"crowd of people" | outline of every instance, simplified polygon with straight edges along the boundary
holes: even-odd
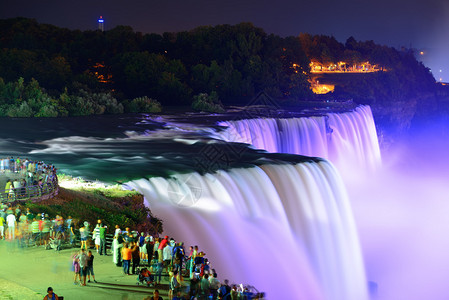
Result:
[[[231,300],[242,299],[262,299],[264,294],[254,292],[240,285],[230,285],[228,280],[220,282],[216,270],[212,268],[203,251],[199,251],[198,246],[190,246],[187,253],[183,242],[177,242],[174,238],[164,237],[154,237],[149,234],[132,231],[128,228],[122,230],[116,225],[112,247],[113,261],[118,267],[122,267],[124,275],[137,275],[138,283],[156,287],[160,285],[163,272],[168,275],[169,293],[169,299],[196,299],[200,300],[213,299],[227,299]]]
[[[1,204],[0,209],[0,238],[18,242],[20,247],[31,246],[36,247],[41,246],[58,250],[64,244],[71,247],[81,248],[72,257],[74,276],[74,284],[84,286],[88,283],[92,282],[96,283],[94,271],[94,250],[99,255],[111,255],[113,263],[120,268],[125,276],[132,275],[136,276],[136,283],[156,288],[163,288],[168,282],[169,290],[169,299],[195,299],[199,300],[214,299],[263,299],[263,294],[256,293],[240,285],[230,285],[227,280],[221,282],[218,278],[217,272],[212,267],[204,252],[199,250],[198,246],[191,246],[186,250],[183,242],[177,242],[174,238],[153,236],[148,233],[139,233],[129,228],[121,229],[119,225],[115,225],[112,244],[108,247],[106,239],[108,227],[99,219],[93,229],[88,222],[80,222],[69,217],[65,219],[58,215],[53,218],[41,213],[36,214],[18,205],[14,206]],[[158,292],[154,297],[159,298]]]
[[[56,238],[57,233],[63,229],[62,218],[58,216],[54,219],[51,220],[47,214],[34,215],[28,208],[23,212],[23,207],[19,205],[14,206],[9,203],[7,204],[0,204],[0,239],[8,239],[17,241],[20,247],[31,246],[38,246],[42,245],[46,247],[50,245],[50,240]]]
[[[3,202],[8,202],[33,197],[38,197],[46,192],[46,188],[54,186],[55,183],[57,183],[56,168],[52,165],[47,164],[41,161],[33,161],[27,158],[23,159],[10,157],[0,159],[0,171],[4,177],[13,177],[6,181],[4,192],[0,192],[0,200]]]

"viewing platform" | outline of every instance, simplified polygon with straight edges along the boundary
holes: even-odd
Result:
[[[27,159],[15,158],[16,159],[10,158],[4,158],[0,159],[0,203],[6,203],[18,201],[22,202],[30,200],[35,202],[53,197],[58,194],[59,189],[55,166],[42,162],[32,161]]]

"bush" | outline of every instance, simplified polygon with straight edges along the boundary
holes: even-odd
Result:
[[[95,110],[94,107],[94,103],[88,99],[84,99],[83,97],[77,96],[70,96],[71,100],[73,104],[69,108],[69,114],[73,116],[86,116],[94,114]]]
[[[37,203],[28,202],[24,205],[31,210],[34,214],[48,213],[51,218],[57,215],[61,215],[65,218],[70,216],[74,219],[81,221],[87,221],[91,224],[96,224],[97,219],[102,219],[104,223],[108,225],[109,229],[109,233],[113,233],[113,227],[117,224],[123,228],[129,227],[135,230],[157,234],[163,231],[162,221],[152,215],[150,209],[145,206],[143,196],[134,191],[123,191],[85,188],[78,190],[71,190],[60,187],[58,195],[52,198],[43,200]]]
[[[224,106],[218,98],[217,92],[213,91],[210,96],[206,93],[201,93],[195,96],[194,95],[194,100],[192,104],[192,109],[196,111],[200,111],[216,113],[220,113],[225,112]]]
[[[129,112],[136,113],[157,113],[162,111],[162,107],[160,103],[156,100],[146,96],[142,97],[139,97],[134,99],[127,105],[127,109]]]
[[[98,93],[96,94],[92,94],[94,102],[104,107],[104,112],[110,114],[119,114],[124,112],[124,108],[122,104],[117,101],[111,94],[107,93]]]
[[[31,108],[25,100],[24,102],[22,102],[20,106],[12,106],[8,109],[7,114],[10,117],[31,117],[33,116],[33,112]]]
[[[58,112],[55,106],[46,104],[48,105],[43,106],[35,116],[38,117],[56,117],[58,116]]]

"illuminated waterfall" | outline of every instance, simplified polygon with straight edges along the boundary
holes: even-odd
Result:
[[[339,170],[349,167],[365,167],[372,170],[377,168],[381,160],[376,131],[370,106],[359,106],[353,112],[339,113],[329,113],[324,116],[297,118],[279,119],[263,118],[232,121],[223,121],[218,124],[228,128],[222,132],[217,133],[217,137],[226,141],[247,143],[258,149],[263,149],[269,152],[287,153],[326,158],[333,162]]]
[[[129,182],[125,185],[142,193],[155,215],[164,221],[164,233],[190,245],[199,245],[201,251],[205,251],[221,280],[227,278],[236,283],[249,283],[267,293],[267,299],[340,300],[367,300],[366,282],[360,248],[350,206],[341,179],[331,164],[324,160],[293,165],[267,165],[245,169],[234,169],[203,175],[196,173],[174,175],[171,179],[156,177]]]

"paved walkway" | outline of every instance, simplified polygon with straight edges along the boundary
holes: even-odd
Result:
[[[93,249],[95,277],[98,283],[89,283],[85,286],[73,285],[73,273],[71,269],[72,261],[71,257],[75,249],[66,249],[59,252],[52,250],[45,250],[41,247],[20,249],[11,242],[0,240],[0,299],[43,299],[49,286],[53,287],[56,294],[64,296],[64,299],[122,299],[132,300],[137,299],[141,300],[153,294],[154,289],[136,285],[137,275],[125,276],[121,268],[115,266],[112,261],[112,256],[100,256]],[[168,279],[163,277],[162,286],[157,287],[164,300],[168,299]]]

